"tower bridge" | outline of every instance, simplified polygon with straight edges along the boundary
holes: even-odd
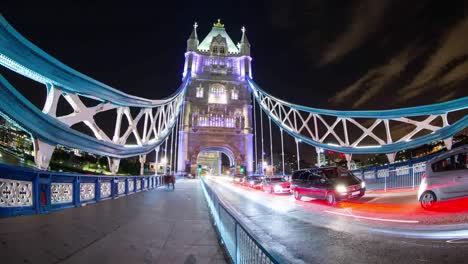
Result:
[[[0,114],[32,135],[37,171],[0,164],[0,170],[6,174],[0,176],[0,216],[46,213],[70,207],[78,207],[108,199],[113,199],[158,187],[163,184],[161,175],[144,175],[143,167],[149,153],[155,152],[156,167],[164,166],[164,173],[196,174],[198,165],[220,166],[221,155],[226,155],[233,173],[263,171],[265,164],[273,164],[273,146],[281,148],[282,171],[284,175],[284,136],[291,136],[296,143],[297,165],[300,170],[300,144],[307,144],[315,148],[318,154],[325,149],[344,153],[349,166],[354,154],[377,153],[386,154],[390,162],[394,161],[397,152],[436,141],[443,141],[447,149],[451,149],[453,136],[468,126],[468,97],[436,104],[397,109],[370,111],[340,111],[308,107],[288,102],[274,96],[254,82],[247,30],[242,26],[242,35],[237,44],[231,39],[224,25],[218,20],[203,39],[199,41],[196,22],[187,41],[181,84],[170,97],[154,100],[127,94],[74,70],[37,47],[18,32],[1,15],[0,20],[0,64],[6,69],[44,85],[47,97],[40,107],[35,106],[1,75],[0,78]],[[200,197],[205,196],[225,248],[233,263],[278,263],[294,254],[281,249],[271,253],[279,239],[266,239],[267,247],[260,243],[232,209],[258,212],[261,217],[249,221],[259,226],[278,223],[282,227],[274,233],[288,242],[292,236],[281,231],[284,228],[299,236],[307,246],[309,232],[327,241],[326,247],[334,243],[333,239],[323,234],[325,229],[296,220],[303,213],[309,218],[310,212],[302,212],[302,205],[290,204],[291,200],[274,199],[274,204],[264,196],[255,194],[257,201],[267,200],[268,206],[244,203],[251,194],[245,195],[242,188],[234,191],[216,178],[211,183],[182,181],[180,195],[171,196],[160,192],[152,192],[146,197],[141,195],[127,201],[113,200],[108,206],[113,209],[91,211],[80,208],[70,219],[79,219],[72,226],[84,235],[67,250],[46,249],[46,255],[53,251],[56,263],[70,258],[80,263],[90,255],[95,258],[104,249],[114,248],[113,244],[103,245],[106,235],[122,236],[124,243],[135,240],[143,243],[146,251],[134,253],[132,260],[145,256],[145,261],[153,242],[148,245],[140,238],[151,236],[164,238],[160,251],[166,253],[168,244],[175,243],[175,248],[195,248],[202,252],[207,244],[217,250],[218,244],[213,231],[180,224],[177,220],[187,221],[197,227],[209,224],[207,209],[200,214]],[[108,157],[111,176],[70,175],[47,171],[51,157],[57,144]],[[312,215],[312,221],[325,222],[327,232],[345,232],[360,233],[363,227],[337,220],[337,228],[329,231],[329,214],[407,224],[419,221],[362,216],[326,209],[323,215]],[[141,164],[140,176],[116,177],[120,160],[137,155]],[[42,221],[55,232],[63,231],[57,223],[64,220],[54,214],[49,218],[29,218],[32,224]],[[104,130],[96,117],[102,113],[113,113],[115,126],[112,132]],[[21,250],[23,243],[31,240],[26,225],[16,225],[15,235],[22,234],[28,239],[7,240]],[[363,177],[371,172],[376,175],[376,185],[381,183],[378,175],[385,174],[385,183],[394,168],[388,167],[361,172]],[[415,187],[414,170],[405,163],[396,174],[399,180],[408,173],[413,173],[411,186]],[[381,260],[378,247],[368,238],[358,238],[375,250],[373,258]],[[423,233],[406,233],[389,228],[381,232],[418,237]],[[61,113],[59,105],[62,100],[73,109],[73,113]],[[188,245],[185,235],[199,236],[210,233],[210,239],[199,237]],[[91,130],[90,136],[73,127],[82,123]],[[342,239],[343,252],[353,247],[351,239]],[[97,219],[106,220],[97,224],[104,237],[88,227],[96,223]],[[279,129],[280,139],[273,139],[272,129]],[[447,234],[432,233],[424,235],[445,238]],[[418,160],[417,173],[422,171],[424,161]],[[177,261],[169,257],[160,263],[173,263]],[[387,238],[379,242],[394,248]],[[39,258],[50,262],[51,257],[38,254]],[[424,247],[426,254],[437,254],[428,247]],[[448,253],[458,251],[444,244]],[[362,257],[353,255],[354,261],[363,262]],[[165,212],[174,203],[178,209]],[[270,150],[265,149],[265,140],[269,140]],[[0,250],[0,256],[14,257]],[[56,237],[52,237],[53,245],[59,244]],[[113,255],[128,251],[120,248]],[[271,160],[266,160],[265,155],[269,150]],[[293,206],[292,214],[288,213],[287,206]],[[156,223],[152,221],[154,214],[158,215]],[[87,253],[78,254],[84,247]],[[314,212],[318,208],[306,206]],[[176,85],[164,89],[174,90]],[[297,231],[290,229],[301,225]],[[154,200],[161,204],[154,207]],[[1,249],[7,244],[2,240]],[[323,243],[315,241],[320,248]],[[286,219],[283,223],[278,215]],[[406,247],[412,243],[401,243]],[[447,260],[443,254],[439,259]],[[271,230],[271,226],[262,228]]]
[[[244,26],[240,40],[236,46],[220,21],[216,22],[206,37],[199,41],[196,22],[187,41],[182,83],[177,91],[170,97],[158,100],[147,99],[129,95],[74,70],[54,58],[26,39],[1,16],[0,65],[45,85],[47,96],[42,109],[37,108],[29,102],[5,79],[1,78],[1,98],[5,103],[0,106],[2,114],[29,132],[34,137],[35,159],[38,168],[47,169],[54,146],[58,144],[109,157],[109,166],[112,172],[117,173],[120,158],[139,155],[142,167],[146,160],[146,154],[155,150],[157,157],[169,157],[171,171],[195,173],[199,152],[216,148],[226,154],[238,173],[241,166],[247,167],[247,174],[257,170],[257,164],[265,164],[264,133],[264,116],[268,119],[271,136],[272,122],[279,127],[282,138],[284,131],[295,139],[299,155],[299,144],[304,143],[314,146],[318,153],[324,149],[345,153],[349,165],[353,154],[386,153],[390,162],[394,161],[396,152],[442,139],[450,150],[452,136],[467,126],[468,118],[463,111],[467,109],[468,97],[437,104],[399,109],[372,111],[339,111],[314,108],[293,104],[272,96],[253,81],[249,41]],[[102,130],[95,118],[101,112],[116,111],[114,135]],[[62,96],[75,112],[63,115],[57,111],[58,102]],[[83,123],[92,130],[93,138],[71,127],[78,123]],[[94,99],[97,103],[90,108],[81,101],[84,97]],[[130,136],[135,138],[136,144],[127,143]],[[401,131],[409,131],[403,135],[394,133],[397,129]],[[128,126],[123,125],[122,119],[126,119]],[[257,145],[257,137],[261,143]]]

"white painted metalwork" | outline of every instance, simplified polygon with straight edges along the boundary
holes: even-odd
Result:
[[[255,155],[254,162],[254,171],[257,172],[258,172],[258,162],[257,143],[257,139],[256,120],[256,103],[254,95],[252,94],[253,113],[253,117],[254,135],[254,151]]]
[[[134,180],[128,180],[128,190],[129,192],[133,192],[135,187],[135,185]]]
[[[264,155],[265,154],[264,149],[264,141],[263,124],[263,114],[261,110],[260,112],[260,116],[261,134],[261,157],[262,165],[261,164],[262,171],[261,173],[263,176],[264,172],[264,168],[265,164]]]
[[[274,164],[273,153],[273,145],[272,132],[272,128],[271,119],[269,116],[269,129],[270,145],[270,160],[272,168],[273,168]]]
[[[111,196],[111,182],[101,182],[100,187],[100,195],[101,199],[103,198],[107,198]]]
[[[33,198],[32,181],[23,181],[4,179],[0,179],[0,207],[25,207],[33,205]]]
[[[125,193],[125,180],[119,180],[117,186],[119,196],[120,195]]]
[[[136,181],[136,189],[137,191],[141,190],[141,181],[142,180],[138,179]]]
[[[461,114],[453,117],[457,120],[450,125],[447,117],[448,113],[462,111],[468,107],[465,103],[466,98],[439,104],[410,108],[378,111],[339,111],[318,109],[292,104],[270,95],[259,88],[253,81],[249,79],[249,84],[256,100],[264,112],[278,125],[292,136],[318,148],[330,149],[348,154],[367,153],[387,153],[391,159],[397,151],[430,142],[431,138],[443,138],[444,134],[451,135],[456,129],[460,130],[466,127],[466,115]],[[447,147],[451,148],[451,137],[447,136],[444,140]],[[444,129],[442,135],[430,136],[437,133],[440,129]],[[347,160],[351,161],[351,156],[347,156]]]
[[[95,183],[80,183],[80,201],[85,201],[94,200],[95,198]]]
[[[54,204],[58,204],[69,203],[73,202],[73,183],[51,183],[51,203]]]

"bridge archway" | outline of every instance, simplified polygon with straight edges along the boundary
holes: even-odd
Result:
[[[196,156],[196,162],[197,166],[201,165],[203,169],[203,173],[209,173],[214,175],[218,175],[224,173],[222,169],[223,165],[223,154],[227,159],[229,168],[236,168],[236,157],[233,151],[226,147],[207,147],[200,150]]]

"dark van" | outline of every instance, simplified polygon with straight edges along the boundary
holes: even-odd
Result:
[[[318,168],[295,171],[291,177],[291,181],[293,193],[296,200],[299,200],[303,197],[307,197],[326,200],[329,205],[334,205],[337,201],[353,199],[358,199],[365,194],[365,182],[359,179],[346,169],[341,167],[326,167],[324,168]]]

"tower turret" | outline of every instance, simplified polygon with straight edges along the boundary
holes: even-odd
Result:
[[[240,40],[239,47],[241,55],[245,55],[250,56],[250,44],[247,37],[245,33],[246,31],[245,27],[243,26],[241,29],[242,33],[241,42]]]
[[[198,25],[196,21],[193,26],[193,30],[188,40],[187,41],[187,51],[196,51],[198,47],[199,43],[198,37],[197,34],[197,29]]]

